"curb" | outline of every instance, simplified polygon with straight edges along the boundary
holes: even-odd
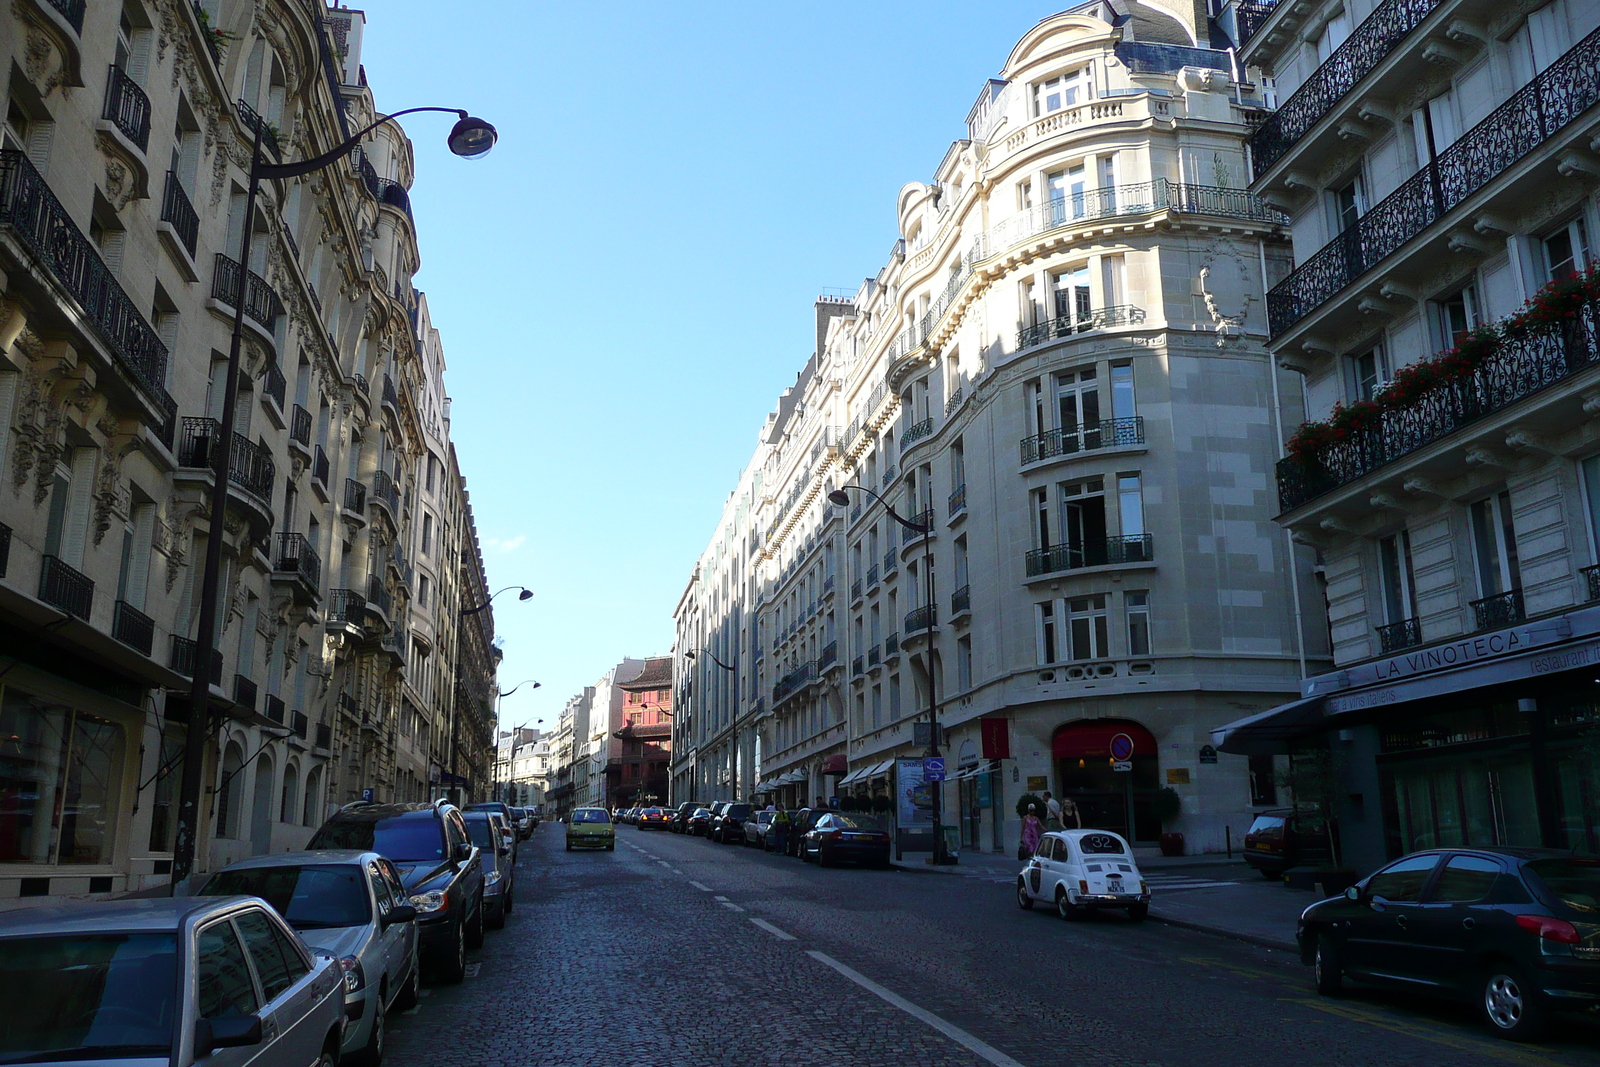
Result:
[[[1295,942],[1244,933],[1216,926],[1159,914],[1153,911],[1147,917],[1149,921],[1244,942],[1270,949],[1292,953],[1298,958],[1300,948]]]

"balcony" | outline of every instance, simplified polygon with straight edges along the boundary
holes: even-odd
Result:
[[[1019,351],[1052,341],[1093,330],[1122,326],[1142,324],[1147,316],[1144,309],[1130,305],[1116,305],[1096,310],[1080,316],[1067,315],[1059,316],[1020,330],[1017,336],[1017,350]]]
[[[1582,568],[1580,572],[1584,580],[1583,588],[1587,602],[1600,601],[1600,565]],[[0,560],[0,576],[3,576],[3,560]]]
[[[312,425],[312,418],[309,412],[302,406],[296,403],[291,412],[289,439],[293,443],[309,448]]]
[[[55,556],[47,555],[43,557],[39,595],[41,600],[72,616],[87,621],[92,611],[94,587],[94,582]]]
[[[359,395],[365,399],[370,399],[370,385],[368,380],[363,373],[356,373],[350,376],[355,390]]]
[[[1474,613],[1477,631],[1500,629],[1524,621],[1526,617],[1521,589],[1514,589],[1507,592],[1471,601],[1469,605]]]
[[[284,311],[277,293],[266,280],[253,271],[247,271],[244,298],[246,316],[269,334],[274,332],[277,319]],[[241,266],[224,253],[216,253],[214,261],[214,270],[211,298],[232,309],[239,294]]]
[[[1315,311],[1568,126],[1600,100],[1600,79],[1594,72],[1600,61],[1600,33],[1598,29],[1568,52],[1301,265],[1267,294],[1270,332],[1274,339]]]
[[[926,605],[912,609],[904,618],[904,629],[908,636],[913,635],[920,631],[929,630],[937,624],[936,611],[933,605]]]
[[[258,695],[258,687],[256,683],[242,675],[236,673],[234,683],[234,701],[236,705],[250,712],[254,712],[256,708]]]
[[[45,0],[78,34],[82,35],[87,0]]]
[[[154,621],[125,601],[119,600],[115,604],[113,616],[112,635],[115,639],[138,651],[147,658],[152,654],[154,635]]]
[[[240,434],[234,432],[229,450],[229,481],[264,501],[270,499],[275,467],[268,451]],[[179,448],[179,466],[213,471],[212,448],[220,430],[218,421],[207,417],[185,417]]]
[[[1443,376],[1404,401],[1377,406],[1364,423],[1335,431],[1329,423],[1325,443],[1315,444],[1278,462],[1277,475],[1280,506],[1286,513],[1370,474],[1522,400],[1557,385],[1594,366],[1600,358],[1600,303],[1586,302],[1566,316],[1550,321],[1547,315],[1513,318],[1511,330],[1501,329],[1497,346],[1474,366],[1454,376]],[[1305,436],[1308,427],[1302,427],[1295,437]]]
[[[883,578],[886,582],[889,577],[897,572],[899,563],[898,556],[895,550],[891,548],[885,553],[882,572]]]
[[[320,483],[325,493],[330,479],[330,462],[321,445],[316,445],[312,471],[313,482]]]
[[[194,678],[197,650],[197,643],[193,640],[173,633],[171,640],[169,665],[174,671],[186,677]],[[211,684],[221,685],[223,661],[221,651],[213,649],[211,655]]]
[[[964,397],[964,393],[963,388],[958,386],[947,399],[944,408],[944,412],[947,417],[951,415],[960,405]]]
[[[265,699],[264,712],[267,719],[277,725],[281,726],[285,723],[286,711],[286,706],[283,700],[277,696],[269,694]]]
[[[307,716],[302,712],[297,711],[292,713],[291,720],[291,730],[292,734],[302,740],[307,739],[309,723]],[[331,736],[331,729],[326,724],[317,724],[316,743],[317,747],[325,749],[330,748]]]
[[[850,594],[852,603],[862,599],[863,593],[862,580],[856,579],[851,583]]]
[[[1026,570],[1029,577],[1099,566],[1148,563],[1153,562],[1153,535],[1148,534],[1116,536],[1084,541],[1078,544],[1060,544],[1029,551],[1026,556]]]
[[[1021,440],[1021,464],[1026,465],[1047,459],[1110,448],[1135,447],[1145,445],[1143,416],[1107,420],[1070,429],[1054,429]]]
[[[7,574],[12,536],[12,529],[4,523],[0,523],[0,578],[4,578]]]
[[[259,136],[263,147],[275,157],[281,160],[281,149],[276,128],[244,100],[238,100],[236,104],[242,124],[254,134]],[[336,95],[335,101],[342,106],[342,99]]]
[[[902,527],[902,547],[911,545],[920,539],[932,535],[934,527],[935,517],[933,509],[930,507],[920,512],[907,518],[909,522],[922,528],[918,531],[908,527]]]
[[[263,395],[272,399],[275,403],[280,413],[285,410],[286,400],[286,379],[277,363],[273,361],[268,364],[260,380],[262,388]]]
[[[1254,177],[1259,179],[1445,0],[1386,0],[1350,36],[1249,139]]]
[[[868,649],[866,657],[867,665],[869,672],[880,666],[882,661],[881,657],[880,646],[875,644]]]
[[[947,514],[952,517],[966,510],[966,487],[963,482],[951,492],[948,499]]]
[[[387,373],[382,376],[381,397],[381,404],[394,411],[398,411],[398,395],[392,377]]]
[[[1420,620],[1415,617],[1376,628],[1380,646],[1380,654],[1389,655],[1402,650],[1420,645],[1423,641]]]
[[[379,202],[396,208],[404,212],[408,218],[412,218],[412,211],[408,193],[404,186],[392,179],[377,179],[378,197]]]
[[[838,661],[837,652],[837,642],[829,642],[823,649],[817,662],[817,669],[819,673],[827,670],[836,665]]]
[[[883,644],[884,650],[884,657],[885,661],[891,661],[897,657],[900,652],[899,637],[898,631],[887,636]]]
[[[875,564],[868,568],[865,581],[865,587],[867,592],[871,592],[879,583],[879,574],[877,565]]]
[[[1278,0],[1235,0],[1231,5],[1235,15],[1237,31],[1236,43],[1242,49],[1278,5]]]
[[[151,104],[146,92],[122,69],[113,65],[109,69],[106,93],[101,118],[109,122],[143,153],[147,151],[151,124]]]
[[[951,594],[951,613],[952,617],[970,613],[970,585],[963,585]]]
[[[21,150],[0,149],[0,224],[4,224],[61,286],[80,304],[85,318],[93,324],[119,364],[160,407],[167,394],[164,386],[168,353],[150,325],[101,260],[92,242],[80,232],[68,213]]]
[[[292,576],[303,584],[306,589],[314,595],[320,589],[320,558],[308,539],[301,534],[280,532],[277,536],[277,556],[274,568],[276,572]]]
[[[364,614],[366,607],[366,598],[356,591],[349,589],[334,589],[330,590],[326,620],[329,627],[348,627],[363,631]]]
[[[934,423],[932,417],[927,417],[911,425],[902,433],[900,443],[902,452],[911,445],[932,435],[934,430]],[[890,475],[886,470],[886,480]]]
[[[381,576],[377,575],[369,575],[367,586],[367,595],[366,608],[387,620],[392,612],[392,597]]]
[[[880,489],[887,491],[897,475],[897,468],[892,464],[887,464],[884,469],[879,485]],[[853,512],[852,519],[857,516]]]
[[[344,488],[343,507],[345,511],[358,515],[364,514],[366,505],[367,489],[364,484],[354,479],[346,478]]]
[[[862,656],[858,656],[853,658],[851,670],[852,677],[861,677],[864,673],[864,660]]]
[[[176,173],[169,170],[166,177],[160,220],[170,225],[191,259],[196,255],[198,235],[198,215]]]
[[[773,701],[775,705],[787,697],[802,689],[815,676],[815,665],[809,661],[801,664],[777,682],[773,690]]]
[[[374,473],[371,494],[372,499],[383,506],[392,518],[397,518],[399,514],[399,492],[392,477],[387,471],[379,470]]]

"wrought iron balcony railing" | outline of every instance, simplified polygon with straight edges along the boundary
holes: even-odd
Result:
[[[916,530],[906,527],[902,527],[902,545],[908,545],[925,536],[931,535],[934,529],[935,515],[934,510],[930,507],[918,513],[908,517],[908,521],[924,529]]]
[[[880,665],[882,661],[880,647],[878,644],[874,644],[867,650],[867,663],[869,670]]]
[[[229,453],[229,478],[230,482],[264,500],[270,499],[276,468],[268,451],[239,433],[234,433]],[[207,417],[185,417],[179,447],[179,466],[211,470],[212,466],[212,448],[220,430],[218,421]]]
[[[281,573],[292,574],[314,592],[320,587],[320,557],[308,539],[299,533],[279,532],[277,536],[277,556],[274,568]]]
[[[260,134],[263,148],[281,160],[281,148],[275,128],[248,103],[242,99],[235,102],[242,122],[253,134]],[[336,102],[341,97],[336,97]]]
[[[1232,5],[1235,15],[1237,30],[1237,45],[1241,48],[1250,40],[1278,4],[1278,0],[1236,0]]]
[[[263,394],[274,400],[280,412],[284,410],[286,401],[286,379],[276,361],[268,363],[261,379]]]
[[[87,0],[46,0],[50,5],[58,12],[78,34],[82,35]]]
[[[264,712],[269,721],[281,726],[285,723],[286,711],[285,702],[278,696],[270,694],[265,698],[264,707]]]
[[[932,435],[934,428],[934,422],[931,416],[910,425],[901,435],[901,447],[902,451],[916,442]]]
[[[937,623],[935,607],[930,604],[912,609],[905,617],[904,624],[904,630],[909,635],[921,630],[931,629]]]
[[[378,198],[379,202],[395,207],[404,212],[408,217],[412,217],[412,211],[408,191],[397,180],[377,178]]]
[[[897,572],[899,563],[897,551],[891,548],[885,552],[882,573],[884,580],[888,580],[889,576]]]
[[[289,435],[290,440],[309,447],[312,425],[312,418],[309,412],[303,406],[295,404],[291,414]]]
[[[823,649],[817,661],[817,667],[818,671],[826,670],[837,663],[837,642],[829,642]]]
[[[970,611],[970,585],[963,585],[951,594],[951,610],[952,616]]]
[[[198,647],[196,641],[176,634],[172,634],[169,666],[176,672],[189,678],[194,676]],[[211,674],[210,681],[214,684],[221,685],[223,660],[221,652],[213,648],[211,656]]]
[[[1028,464],[1055,457],[1108,448],[1144,445],[1145,441],[1143,416],[1134,416],[1126,418],[1107,420],[1070,429],[1056,429],[1023,439],[1020,444],[1022,464]]]
[[[158,403],[167,395],[164,384],[168,351],[137,307],[99,257],[93,244],[81,231],[21,150],[0,149],[0,220],[78,302],[120,364]]]
[[[863,675],[865,671],[864,664],[864,657],[858,656],[853,658],[851,671],[852,677],[858,677]]]
[[[801,664],[778,681],[773,690],[772,698],[775,704],[804,687],[812,678],[815,672],[815,665],[809,661]]]
[[[351,379],[357,392],[358,392],[364,397],[370,397],[370,385],[368,380],[364,374],[358,372],[352,375]]]
[[[964,396],[963,388],[958,386],[953,391],[946,401],[944,409],[945,415],[948,416],[960,406]]]
[[[1526,618],[1521,589],[1514,589],[1504,593],[1471,601],[1470,606],[1474,612],[1477,631],[1482,631],[1506,627],[1521,622]]]
[[[343,505],[345,510],[359,514],[364,513],[366,504],[367,490],[364,484],[354,479],[346,478]]]
[[[1596,30],[1539,75],[1296,269],[1267,294],[1270,331],[1275,338],[1320,307],[1551,138],[1600,101],[1600,30]]]
[[[154,635],[154,621],[125,601],[119,600],[115,603],[113,617],[112,636],[147,657],[152,654]]]
[[[235,704],[253,713],[257,705],[258,693],[258,686],[254,681],[240,674],[236,674],[234,681],[234,700]]]
[[[953,516],[966,509],[966,485],[962,483],[954,488],[948,499],[948,514]]]
[[[1442,382],[1402,407],[1382,410],[1375,427],[1353,433],[1305,458],[1291,456],[1278,462],[1277,472],[1280,507],[1287,512],[1397,461],[1411,453],[1595,365],[1600,356],[1600,306],[1586,305],[1575,316],[1524,331],[1520,337],[1503,341],[1501,348],[1465,376]]]
[[[12,535],[12,528],[0,522],[0,578],[4,578],[7,573]]]
[[[1083,315],[1064,315],[1021,329],[1017,336],[1017,349],[1020,350],[1087,331],[1143,323],[1146,317],[1144,309],[1131,305],[1114,305],[1089,312]]]
[[[147,151],[151,124],[151,105],[148,95],[123,69],[113,65],[109,69],[107,85],[102,114],[103,119],[110,122],[142,152]]]
[[[1029,551],[1025,557],[1027,576],[1034,576],[1095,566],[1153,562],[1153,535],[1147,534],[1105,537],[1101,539],[1087,540],[1077,544],[1060,544]]]
[[[363,614],[366,608],[366,598],[356,591],[349,589],[334,589],[330,591],[326,619],[331,624],[340,624],[360,628],[363,624]]]
[[[399,492],[391,475],[386,470],[378,470],[374,472],[371,494],[371,498],[385,507],[389,512],[391,516],[399,516]]]
[[[87,621],[92,611],[94,582],[55,556],[47,555],[43,557],[39,595],[41,600],[75,617]]]
[[[1379,638],[1381,654],[1388,655],[1404,649],[1421,645],[1423,640],[1420,619],[1412,618],[1375,628]]]
[[[326,750],[331,749],[331,729],[328,724],[317,723],[315,733],[315,747]],[[295,717],[296,726],[295,731],[297,735],[303,738],[306,736],[306,718],[302,713],[296,712]]]
[[[897,469],[893,463],[885,465],[879,485],[881,489],[886,491],[897,476]],[[853,513],[852,518],[856,517]]]
[[[1445,0],[1386,0],[1327,58],[1250,138],[1253,174],[1258,179],[1428,17]]]
[[[278,316],[283,314],[283,306],[276,292],[266,280],[253,271],[248,271],[245,292],[245,315],[269,332],[274,330]],[[216,253],[214,263],[212,298],[231,307],[237,298],[241,266],[225,253]]]
[[[391,595],[381,576],[377,575],[369,575],[367,586],[367,601],[366,605],[369,610],[374,610],[386,617],[391,616],[393,608]]]
[[[166,177],[160,220],[171,225],[191,257],[196,254],[198,234],[198,216],[176,172],[169,171]]]
[[[899,655],[900,650],[899,641],[899,634],[896,632],[886,636],[884,643],[884,657],[886,661],[894,658]]]
[[[330,462],[321,445],[316,445],[312,473],[313,479],[327,489],[330,477]]]
[[[878,566],[874,564],[867,569],[865,584],[865,588],[869,592],[879,584]]]
[[[1584,580],[1583,590],[1588,602],[1600,600],[1600,565],[1595,565],[1582,568],[1580,572]],[[3,576],[3,566],[0,566],[0,576]]]
[[[393,409],[398,409],[398,396],[392,377],[386,373],[382,377],[381,403]]]
[[[862,580],[856,579],[851,584],[851,600],[853,601],[861,599],[863,591]]]

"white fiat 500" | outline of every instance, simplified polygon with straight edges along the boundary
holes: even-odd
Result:
[[[1053,902],[1061,919],[1077,918],[1093,908],[1125,908],[1130,919],[1141,922],[1148,914],[1150,893],[1126,841],[1116,833],[1100,830],[1067,830],[1043,834],[1037,851],[1020,873],[1016,884],[1018,905],[1031,910],[1036,901]]]

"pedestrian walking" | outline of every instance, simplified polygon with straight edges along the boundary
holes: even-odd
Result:
[[[791,820],[787,810],[782,808],[777,808],[769,835],[772,839],[774,851],[781,855],[785,854],[787,850],[787,843],[791,827]]]
[[[1070,828],[1081,829],[1082,825],[1079,809],[1074,801],[1069,797],[1061,801],[1060,813],[1059,817],[1063,828],[1067,828],[1070,822]]]
[[[1047,814],[1046,829],[1051,830],[1059,830],[1063,829],[1062,815],[1063,811],[1061,803],[1054,799],[1051,793],[1047,791],[1042,795],[1046,805]]]
[[[1042,827],[1036,813],[1037,809],[1031,805],[1023,821],[1022,838],[1018,853],[1018,860],[1026,860],[1036,852],[1042,835]]]

